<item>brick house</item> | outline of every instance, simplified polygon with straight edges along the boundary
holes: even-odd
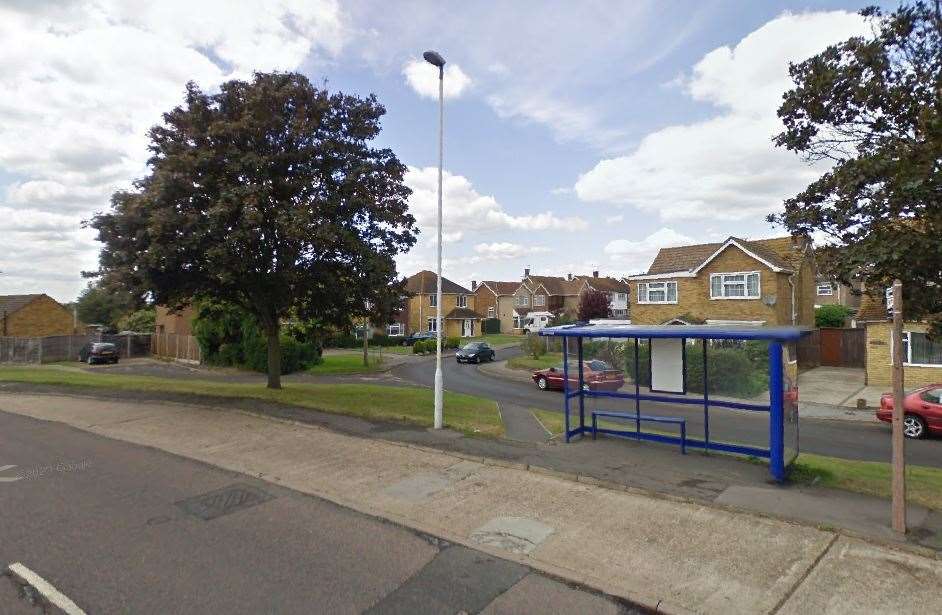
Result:
[[[827,276],[819,275],[816,280],[815,285],[815,296],[814,303],[816,308],[825,305],[842,305],[854,311],[858,310],[861,304],[861,297],[859,293],[862,289],[862,284],[858,281],[853,281],[851,285],[843,284]]]
[[[479,284],[472,281],[472,288],[475,298],[475,309],[484,319],[496,318],[500,320],[500,333],[514,333],[515,293],[520,286],[520,282],[483,281]]]
[[[631,320],[637,324],[690,324],[697,322],[713,324],[791,325],[814,326],[815,267],[810,242],[800,238],[784,237],[750,241],[731,237],[723,242],[661,249],[646,273],[628,278],[632,295]]]
[[[525,275],[514,296],[529,298],[529,308],[523,304],[516,304],[518,315],[524,317],[529,312],[548,311],[558,316],[564,314],[575,319],[578,310],[579,296],[587,287],[586,282],[580,278],[555,276],[539,276],[530,274],[530,269],[525,269]]]
[[[443,336],[448,337],[470,337],[479,333],[481,316],[475,309],[475,293],[442,276],[442,294]],[[403,322],[409,334],[422,331],[434,331],[436,322],[436,298],[437,275],[430,271],[421,271],[407,279],[405,288],[409,295],[407,306],[402,315]]]
[[[860,308],[855,319],[857,326],[863,326],[866,330],[866,385],[890,386],[892,382],[892,320],[890,312],[892,300],[887,301],[887,295],[881,293],[880,297],[867,294],[862,295]],[[942,382],[942,340],[929,340],[926,334],[928,327],[927,323],[915,321],[904,320],[903,326],[904,386],[908,389]]]
[[[28,295],[12,295],[0,296],[0,336],[25,337],[35,337],[80,334],[84,332],[84,324],[80,323],[72,312],[61,304],[45,294],[30,294]]]

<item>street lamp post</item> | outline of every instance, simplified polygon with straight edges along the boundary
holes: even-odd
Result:
[[[440,430],[443,426],[443,389],[442,356],[442,255],[443,227],[442,223],[443,179],[443,75],[445,59],[437,52],[429,50],[422,54],[425,60],[439,69],[439,157],[438,180],[437,229],[437,278],[436,301],[436,365],[434,387],[434,428]]]

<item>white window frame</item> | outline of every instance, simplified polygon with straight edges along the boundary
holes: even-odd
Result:
[[[710,300],[757,300],[761,298],[761,273],[758,271],[744,271],[742,272],[726,272],[710,273]],[[755,275],[757,279],[756,292],[755,296],[746,294],[735,296],[725,295],[727,285],[742,285],[744,293],[748,293],[748,276]],[[718,277],[721,279],[721,286],[724,294],[719,296],[713,295],[713,280]],[[740,276],[745,276],[742,282],[737,281],[727,282],[725,277]]]
[[[494,306],[489,306],[487,310],[487,317],[490,318],[495,318],[496,316],[496,310]]]
[[[615,296],[615,300],[619,303],[627,303],[627,293],[619,292],[615,293],[613,293]]]
[[[427,320],[427,332],[436,332],[437,321],[436,317],[428,317]]]
[[[676,281],[670,279],[669,281],[647,282],[642,282],[638,283],[638,304],[677,304],[679,299],[679,289]],[[661,301],[654,301],[650,300],[650,294],[652,290],[656,292],[659,291],[664,291],[665,300]],[[667,300],[669,285],[674,287],[675,300]]]
[[[515,298],[515,307],[529,307],[529,295],[516,295]]]
[[[458,295],[457,300],[457,307],[464,308],[468,307],[467,306],[467,302],[468,298],[467,295]]]
[[[406,327],[403,327],[401,322],[395,322],[386,326],[386,335],[393,337],[398,337],[402,334],[402,330]]]
[[[912,363],[912,350],[911,333],[917,333],[926,334],[922,331],[903,331],[904,345],[904,366],[921,367],[942,369],[942,363]],[[891,332],[890,339],[890,365],[893,365],[893,354],[894,350],[893,337]]]
[[[533,307],[541,307],[545,306],[546,302],[546,295],[540,294],[538,295],[534,295],[533,300]]]
[[[830,283],[825,283],[817,284],[816,291],[816,296],[833,296],[833,290],[834,292],[833,284],[829,282]],[[826,292],[822,292],[823,289]]]
[[[437,294],[430,294],[429,297],[429,303],[430,307],[437,307]]]

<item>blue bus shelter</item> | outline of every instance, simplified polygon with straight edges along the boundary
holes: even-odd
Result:
[[[571,338],[576,338],[578,366],[577,388],[570,387],[568,342],[562,344],[565,428],[566,443],[574,436],[594,435],[599,432],[611,435],[678,444],[708,450],[723,451],[769,459],[771,477],[780,482],[786,478],[787,468],[798,454],[797,403],[789,403],[786,410],[786,379],[784,375],[783,344],[795,342],[811,331],[798,327],[729,326],[701,325],[597,325],[576,324],[544,328],[539,335],[562,338],[566,342]],[[709,398],[707,359],[709,340],[755,340],[768,342],[769,405]],[[642,394],[640,388],[639,339],[648,341],[651,349],[649,369],[653,369],[657,340],[679,340],[680,360],[684,361],[686,340],[702,339],[703,364],[703,395],[700,399],[675,395],[685,391],[656,391],[653,374],[649,394]],[[584,381],[583,360],[583,341],[587,339],[634,339],[634,392],[594,390]],[[769,413],[768,447],[710,441],[709,425],[711,407]],[[704,431],[702,439],[688,439],[683,430],[680,437],[641,431],[641,421],[678,422],[685,430],[684,421],[641,415],[641,401],[703,406]],[[597,428],[595,412],[591,418],[591,426],[586,424],[585,398],[614,398],[634,401],[635,430],[629,431]],[[660,371],[686,370],[686,366],[669,360],[660,362]],[[793,428],[794,440],[786,460],[785,424]],[[573,426],[570,417],[571,401],[578,398],[578,426]],[[624,418],[630,418],[629,413],[601,413],[605,415],[617,414]],[[671,381],[669,372],[664,381]]]

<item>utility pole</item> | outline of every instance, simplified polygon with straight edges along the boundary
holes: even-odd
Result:
[[[892,526],[894,531],[905,534],[906,530],[905,448],[904,429],[904,415],[903,400],[904,396],[903,347],[902,343],[903,317],[902,282],[897,278],[893,283],[892,292],[893,304],[892,308],[893,322],[892,340],[893,356],[892,380],[894,404],[892,419]]]

